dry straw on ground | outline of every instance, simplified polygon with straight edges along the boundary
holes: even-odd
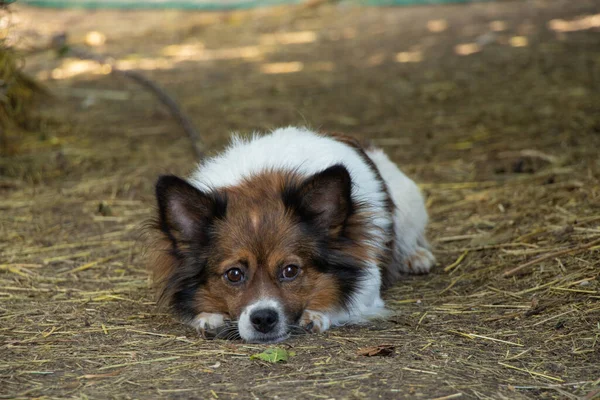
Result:
[[[296,354],[285,363],[272,364],[249,358],[265,346],[203,339],[156,310],[141,257],[140,226],[153,212],[152,185],[159,172],[185,173],[192,168],[194,156],[178,127],[150,95],[128,81],[106,75],[78,61],[38,52],[27,60],[28,71],[47,84],[59,100],[39,111],[51,121],[25,142],[16,156],[0,158],[0,396],[7,398],[370,398],[481,399],[596,398],[600,387],[600,169],[598,153],[600,146],[600,64],[597,28],[552,30],[598,12],[595,1],[547,1],[533,3],[503,2],[444,7],[365,9],[326,7],[296,11],[283,9],[227,14],[97,12],[92,19],[83,13],[18,8],[19,32],[28,44],[68,25],[75,42],[91,31],[106,32],[106,44],[94,50],[115,56],[122,66],[155,67],[145,72],[169,90],[193,118],[210,149],[219,149],[230,131],[266,130],[276,126],[307,121],[326,130],[348,132],[372,139],[422,185],[431,215],[430,233],[439,265],[430,276],[408,277],[385,295],[395,316],[360,327],[336,328],[322,335],[295,337],[282,345]],[[366,357],[360,351],[381,346],[394,349],[389,355]],[[466,56],[455,53],[457,46],[476,42],[480,51]],[[421,53],[407,62],[397,53]]]

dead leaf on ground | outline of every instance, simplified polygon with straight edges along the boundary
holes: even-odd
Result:
[[[370,357],[377,356],[384,356],[382,357],[391,356],[394,352],[395,346],[391,345],[380,345],[378,346],[362,348],[357,351],[358,355]]]

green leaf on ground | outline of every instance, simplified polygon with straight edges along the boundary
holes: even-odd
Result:
[[[295,352],[289,352],[285,349],[274,347],[276,348],[270,348],[261,353],[258,353],[250,356],[251,360],[257,359],[272,363],[283,362],[287,362],[289,357],[295,356]]]

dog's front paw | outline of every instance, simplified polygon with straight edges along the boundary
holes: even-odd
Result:
[[[310,333],[320,333],[325,331],[330,328],[331,323],[330,318],[326,314],[317,311],[305,310],[300,319],[300,326]]]
[[[218,329],[224,325],[228,319],[226,315],[218,313],[210,313],[202,312],[195,317],[190,324],[194,328],[196,329],[201,336],[205,338],[212,337],[216,335]]]
[[[414,252],[404,259],[400,269],[404,272],[415,274],[425,274],[429,272],[435,263],[435,258],[431,252],[427,249],[418,245]]]

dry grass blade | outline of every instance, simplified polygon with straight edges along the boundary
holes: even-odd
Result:
[[[177,360],[181,357],[177,356],[172,356],[174,357],[166,357],[158,358],[150,360],[139,361],[133,362],[110,365],[99,368],[99,370],[104,370],[124,367],[136,365],[145,365],[153,363],[161,363],[169,361]]]
[[[84,271],[103,263],[122,257],[126,255],[130,254],[130,250],[125,251],[117,253],[110,256],[104,257],[82,265],[65,272],[63,274],[70,273],[74,273]]]
[[[466,333],[450,330],[448,332],[462,336],[472,339],[477,338],[491,341],[501,343],[512,345],[513,346],[522,347],[525,345],[518,343],[512,342],[481,335],[470,333]]]
[[[446,396],[433,398],[432,400],[447,400],[459,398],[463,396],[463,393],[456,393]]]
[[[497,363],[507,368],[508,368],[520,371],[525,372],[529,374],[541,377],[549,380],[561,382],[565,382],[562,379],[537,372],[514,366],[500,362]]]
[[[563,250],[545,255],[520,265],[503,273],[503,277],[509,277],[516,274],[524,269],[539,263],[546,260],[555,258],[564,255],[575,255],[590,249],[599,244],[600,244],[600,239],[596,239],[586,244],[575,247],[575,248]]]
[[[444,268],[444,272],[448,272],[452,270],[458,266],[465,258],[468,255],[469,251],[470,250],[465,250],[457,259],[456,261],[449,265]]]

